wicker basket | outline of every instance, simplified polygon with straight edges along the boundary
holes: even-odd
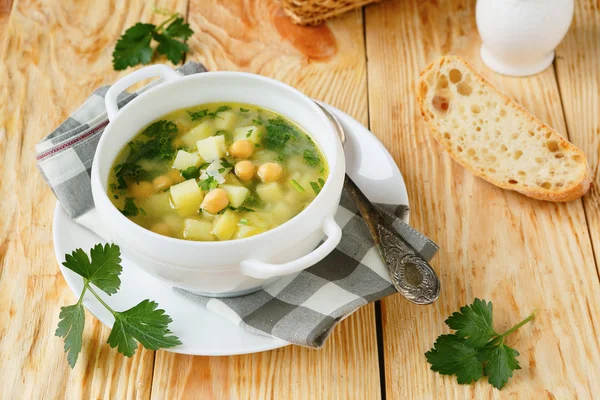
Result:
[[[285,13],[291,18],[294,23],[302,25],[314,25],[319,24],[327,19],[355,8],[361,7],[368,4],[381,1],[382,0],[278,0]]]

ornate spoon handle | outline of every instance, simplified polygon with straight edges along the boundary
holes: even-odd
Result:
[[[373,205],[352,180],[346,174],[345,181],[345,187],[357,206],[370,231],[377,249],[385,264],[392,282],[397,291],[410,301],[417,304],[431,304],[438,298],[440,291],[440,283],[437,276],[432,268],[415,250],[390,228]]]

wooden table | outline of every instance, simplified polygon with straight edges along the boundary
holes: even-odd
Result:
[[[149,1],[27,0],[0,0],[0,36],[2,40],[0,74],[0,397],[5,399],[178,398],[215,399],[336,399],[591,398],[600,396],[600,286],[597,266],[600,253],[599,181],[583,199],[566,204],[543,203],[494,187],[465,171],[440,150],[420,118],[415,101],[415,83],[420,69],[440,54],[460,54],[477,66],[499,88],[583,148],[596,175],[600,153],[600,0],[577,0],[574,22],[551,67],[537,76],[519,79],[499,76],[483,66],[478,55],[480,44],[474,21],[474,0],[389,0],[357,10],[313,29],[293,26],[270,0],[158,0],[157,5],[186,15],[194,31],[187,60],[202,61],[210,70],[243,70],[274,77],[349,113],[370,128],[390,150],[404,175],[412,205],[412,224],[439,243],[442,249],[432,262],[444,285],[439,302],[429,307],[411,305],[397,295],[363,308],[342,323],[320,351],[293,346],[258,354],[230,357],[195,357],[141,349],[129,360],[105,344],[109,330],[88,314],[82,353],[74,371],[67,366],[62,340],[54,336],[60,306],[73,303],[75,298],[64,282],[53,253],[52,222],[55,199],[34,165],[34,145],[73,111],[93,89],[132,71],[113,72],[110,55],[121,32],[136,22],[161,21]],[[447,332],[444,318],[475,297],[493,300],[499,330],[518,321],[537,308],[537,317],[507,340],[522,353],[519,359],[522,367],[501,393],[482,381],[466,387],[430,371],[423,355],[439,334]]]

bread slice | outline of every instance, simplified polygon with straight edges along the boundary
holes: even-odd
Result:
[[[476,175],[501,188],[513,190],[536,199],[559,202],[577,199],[586,193],[589,188],[591,180],[590,170],[584,153],[515,102],[503,95],[463,60],[454,56],[445,56],[431,64],[422,72],[419,80],[418,99],[422,114],[429,125],[436,140],[449,152],[453,159]]]

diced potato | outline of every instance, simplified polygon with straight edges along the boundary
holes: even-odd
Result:
[[[214,235],[220,240],[227,240],[231,239],[235,232],[237,228],[237,224],[239,220],[239,216],[231,210],[227,210],[227,211],[215,219],[212,230]]]
[[[222,184],[224,185],[220,185],[220,188],[224,189],[227,193],[231,206],[236,207],[236,208],[242,205],[250,192],[250,190],[242,186],[237,186]]]
[[[274,162],[278,162],[279,155],[277,152],[269,150],[262,149],[262,150],[257,151],[254,153],[253,160],[256,162],[261,163]]]
[[[207,171],[209,172],[204,172],[200,175],[199,179],[202,181],[207,179],[212,176],[217,182],[219,184],[225,183],[225,179],[222,174],[217,171]],[[230,171],[225,170],[224,173],[228,173]]]
[[[202,180],[208,179],[210,176],[214,177],[216,181],[220,184],[225,183],[225,177],[229,175],[231,168],[226,168],[221,164],[221,160],[214,160],[204,171],[200,176],[199,179]]]
[[[170,193],[165,192],[156,194],[150,196],[138,205],[143,208],[148,214],[153,215],[163,215],[174,212],[170,203],[169,194]]]
[[[194,240],[211,241],[215,239],[215,237],[212,232],[213,225],[211,222],[207,221],[189,218],[184,221],[183,236],[186,239]]]
[[[275,182],[267,183],[257,184],[256,191],[258,195],[263,201],[270,202],[274,202],[282,199],[283,193],[279,183]]]
[[[265,231],[265,229],[260,228],[248,225],[240,225],[237,230],[234,236],[237,240],[238,239],[249,237],[256,235]]]
[[[213,214],[212,214],[206,211],[201,209],[200,213],[204,219],[211,221],[215,221],[213,220],[219,215]]]
[[[197,121],[192,121],[187,113],[185,113],[185,115],[180,116],[172,121],[177,125],[179,131],[182,132],[187,131],[191,129],[196,125],[197,125]]]
[[[238,178],[234,175],[236,174],[228,174],[225,178],[225,184],[236,186],[240,186],[242,185]]]
[[[223,176],[225,177],[231,170],[231,168],[230,167],[224,168],[222,164],[221,160],[217,159],[212,162],[211,163],[205,170],[207,173],[213,171],[218,172]]]
[[[171,214],[163,217],[163,221],[171,227],[173,233],[174,233],[175,237],[180,237],[183,225],[183,221],[181,217],[179,215]]]
[[[248,224],[249,225],[267,229],[271,226],[271,215],[267,213],[261,212],[250,212],[252,213],[247,213],[242,217],[249,221]]]
[[[318,180],[321,176],[317,173],[312,172],[308,172],[303,174],[300,178],[296,179],[297,182],[304,188],[306,193],[311,194],[309,195],[314,196],[315,194],[314,190],[311,185],[310,182],[314,182],[318,183]]]
[[[190,153],[179,149],[176,156],[172,166],[173,169],[183,170],[190,167],[194,167],[199,165],[202,160],[198,154]]]
[[[198,125],[190,131],[182,136],[181,135],[181,139],[184,145],[189,148],[194,148],[199,140],[205,139],[212,136],[215,132],[214,127],[211,121],[204,121]]]
[[[226,111],[218,113],[218,117],[214,121],[214,126],[216,131],[221,130],[231,131],[237,123],[239,118],[237,114],[232,111]]]
[[[252,125],[253,126],[248,126],[236,128],[233,133],[234,142],[235,141],[243,139],[246,139],[256,144],[261,142],[262,128]]]
[[[293,217],[295,213],[293,209],[289,205],[284,202],[277,202],[273,207],[271,211],[276,221],[280,223],[286,222]]]
[[[287,191],[283,196],[283,201],[290,205],[294,205],[301,204],[309,198],[314,197],[314,193],[311,187],[307,187],[304,192],[300,192],[293,188]]]
[[[203,193],[199,187],[195,179],[189,179],[179,184],[175,185],[170,188],[172,202],[180,215],[185,216],[195,215],[198,211],[204,197]]]
[[[307,165],[302,156],[294,156],[289,158],[286,162],[289,171],[301,171],[306,170],[307,166]],[[297,180],[296,176],[293,178]]]
[[[202,158],[208,162],[214,161],[219,159],[225,156],[226,150],[225,139],[223,136],[219,135],[200,140],[197,143],[198,152]]]

